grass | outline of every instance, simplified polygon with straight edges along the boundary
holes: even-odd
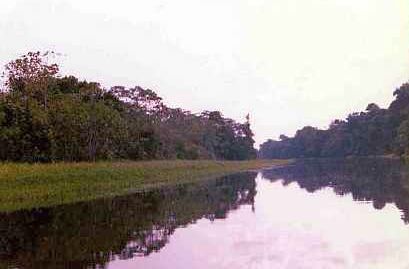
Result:
[[[281,160],[254,160],[250,161],[181,161],[115,162],[77,163],[33,164],[22,164],[8,163],[0,164],[0,212],[9,212],[17,210],[51,206],[120,195],[172,184],[178,184],[213,178],[237,172],[265,168],[277,165],[285,165],[289,161]]]

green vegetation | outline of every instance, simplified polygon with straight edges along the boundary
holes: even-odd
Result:
[[[177,228],[186,226],[203,218],[211,220],[226,218],[229,212],[235,210],[242,205],[254,205],[254,198],[256,194],[255,172],[244,172],[239,174],[193,184],[185,184],[169,188],[164,188],[138,195],[128,195],[91,201],[46,208],[39,210],[23,210],[10,213],[0,213],[0,268],[39,268],[43,269],[90,268],[107,268],[106,264],[119,256],[122,260],[149,255],[160,250],[168,244],[170,238]]]
[[[58,64],[50,63],[54,53],[31,52],[5,65],[5,85],[0,91],[0,161],[5,161],[0,167],[0,211],[11,211],[19,209],[55,205],[119,195],[168,184],[181,183],[224,175],[230,173],[270,166],[273,162],[259,161],[227,162],[221,160],[249,160],[257,157],[248,117],[243,124],[224,117],[219,111],[207,111],[197,114],[178,108],[169,108],[154,91],[137,86],[129,89],[122,86],[116,86],[106,89],[96,82],[80,81],[74,76],[60,76]],[[163,161],[176,159],[191,160],[199,159],[205,161]],[[150,162],[146,160],[163,160]]]
[[[34,164],[20,164],[10,163],[0,164],[0,211],[12,211],[20,209],[58,205],[80,201],[91,200],[101,197],[106,197],[120,195],[171,184],[177,184],[208,179],[237,172],[270,167],[274,165],[282,165],[288,163],[287,161],[268,161],[255,160],[251,161],[161,161],[139,162],[112,162],[78,163]]]
[[[269,140],[262,144],[260,148],[259,156],[263,158],[281,158],[330,157],[361,156],[384,155],[391,155],[409,157],[409,83],[406,83],[394,92],[395,99],[386,110],[373,103],[368,105],[365,112],[355,113],[350,114],[346,120],[334,120],[327,130],[322,130],[309,126],[297,131],[294,137],[280,136],[280,141]]]
[[[116,86],[106,89],[94,82],[80,81],[74,76],[60,77],[58,65],[50,63],[52,54],[35,52],[23,56],[5,65],[5,88],[0,90],[0,160],[20,162],[86,161],[125,159],[134,160],[175,159],[195,159],[240,160],[254,159],[256,155],[252,131],[249,122],[249,115],[244,123],[240,123],[224,117],[220,111],[207,111],[197,114],[178,108],[171,108],[165,105],[162,100],[154,91],[137,86],[129,89],[122,86]]]

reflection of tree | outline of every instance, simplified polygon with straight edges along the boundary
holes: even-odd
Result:
[[[371,201],[375,209],[382,209],[386,203],[395,203],[398,208],[402,211],[402,218],[406,224],[409,223],[409,188],[407,187],[409,182],[409,167],[397,160],[378,158],[352,158],[348,159],[326,159],[316,160],[310,159],[297,161],[294,165],[263,172],[264,177],[274,181],[279,180],[283,180],[283,184],[287,185],[293,182],[297,182],[300,187],[305,189],[310,192],[314,192],[325,187],[332,187],[336,194],[341,195],[352,194],[353,199],[359,201]]]
[[[201,183],[177,186],[135,195],[100,200],[31,211],[21,211],[8,214],[0,214],[0,269],[5,264],[13,263],[22,268],[72,268],[99,267],[113,259],[127,259],[137,256],[145,256],[164,247],[177,227],[188,225],[203,217],[211,220],[221,218],[226,218],[228,212],[237,208],[243,204],[253,204],[255,193],[255,173],[250,172]]]

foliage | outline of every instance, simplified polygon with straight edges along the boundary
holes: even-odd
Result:
[[[76,77],[70,76],[62,77],[58,75],[59,68],[55,63],[49,64],[50,53],[31,52],[5,65],[6,88],[0,92],[0,161],[48,162],[53,161],[89,161],[119,159],[143,160],[148,159],[218,159],[241,160],[256,158],[253,136],[248,119],[244,124],[224,117],[217,111],[207,111],[200,114],[195,114],[179,108],[171,108],[165,105],[162,100],[154,91],[137,86],[129,89],[121,86],[115,86],[107,90],[95,82],[79,81]]]
[[[260,157],[265,158],[294,158],[327,157],[364,156],[393,154],[398,155],[409,155],[409,84],[404,84],[394,92],[396,98],[390,105],[388,109],[383,109],[373,103],[368,105],[365,112],[355,113],[350,114],[346,120],[336,120],[331,124],[327,130],[320,130],[316,128],[308,126],[296,132],[295,136],[291,138],[285,136],[281,136],[279,141],[269,140],[262,144],[260,148]]]
[[[242,161],[211,161],[205,160],[197,161],[176,160],[172,161],[106,162],[55,163],[51,164],[28,164],[14,163],[0,164],[0,211],[10,211],[38,207],[45,207],[82,201],[87,201],[103,197],[116,196],[158,187],[198,181],[243,171],[265,168],[275,165],[286,164],[286,161],[264,161],[260,160]]]

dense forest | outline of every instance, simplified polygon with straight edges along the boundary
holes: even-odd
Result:
[[[195,114],[180,108],[171,108],[165,105],[162,99],[154,91],[137,86],[132,88],[120,86],[104,89],[99,83],[82,81],[73,76],[59,76],[59,66],[51,61],[53,53],[31,52],[5,65],[4,84],[0,92],[0,161],[48,162],[53,161],[88,161],[118,159],[217,159],[240,160],[255,158],[254,140],[248,117],[244,124],[225,117],[218,111],[205,111],[199,114]]]
[[[263,158],[294,158],[327,157],[364,156],[393,154],[399,156],[409,156],[409,83],[406,83],[394,92],[395,99],[386,110],[375,104],[369,104],[364,112],[354,113],[350,114],[345,120],[337,120],[333,121],[327,130],[322,130],[309,126],[303,128],[297,131],[294,137],[280,136],[280,140],[268,140],[260,146],[259,156]]]

